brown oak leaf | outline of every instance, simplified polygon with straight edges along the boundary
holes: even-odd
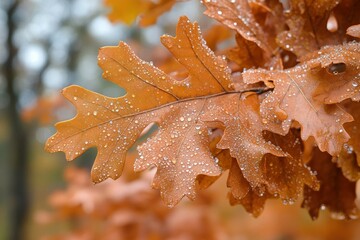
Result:
[[[285,137],[267,132],[263,134],[264,124],[261,120],[258,97],[254,94],[247,97],[231,94],[222,97],[209,100],[209,107],[200,119],[206,122],[211,121],[219,121],[225,126],[224,133],[216,148],[230,150],[230,154],[237,162],[238,166],[241,170],[241,177],[237,174],[232,162],[228,180],[228,185],[231,189],[231,193],[235,198],[239,199],[250,190],[258,192],[264,192],[264,186],[266,186],[268,192],[278,196],[286,202],[294,202],[302,192],[305,183],[314,189],[318,189],[318,183],[316,178],[302,162],[301,157],[301,141],[293,132],[289,132]],[[227,106],[228,101],[232,103],[232,106]],[[216,104],[212,103],[216,100]]]
[[[357,96],[357,91],[351,91],[345,96],[330,98],[325,102],[324,97],[320,97],[319,89],[327,83],[326,89],[333,89],[332,85],[338,86],[342,84],[351,85],[351,81],[357,81],[358,70],[351,70],[359,67],[359,63],[352,59],[354,54],[358,56],[360,48],[358,43],[352,43],[343,45],[324,48],[324,51],[318,52],[310,55],[304,58],[302,63],[292,68],[281,71],[279,70],[270,71],[264,70],[250,70],[243,73],[243,78],[246,83],[255,83],[261,81],[270,86],[275,85],[273,92],[269,93],[266,98],[262,101],[260,109],[264,122],[270,123],[269,130],[276,133],[283,134],[287,133],[291,126],[293,120],[297,121],[301,127],[301,137],[304,141],[312,135],[321,150],[329,152],[333,156],[338,154],[341,150],[343,144],[349,140],[349,136],[342,125],[353,120],[352,116],[349,114],[337,104],[325,104],[330,102],[330,100],[337,100]],[[345,65],[349,65],[349,71],[342,69],[333,69],[333,63],[340,62]],[[342,71],[339,75],[337,71]],[[327,81],[330,79],[334,81]],[[353,86],[352,89],[357,88]]]
[[[341,44],[345,36],[345,32],[348,27],[359,20],[356,12],[358,12],[360,5],[358,1],[354,0],[345,1],[329,0],[291,0],[284,5],[286,19],[287,17],[286,23],[289,29],[288,31],[279,32],[277,39],[279,45],[283,48],[294,53],[299,57],[303,56],[310,52],[320,49],[322,46],[329,45]]]
[[[127,94],[118,98],[111,98],[98,94],[77,86],[71,86],[63,90],[63,94],[77,107],[77,115],[71,120],[60,123],[56,125],[58,132],[47,141],[46,148],[49,152],[64,151],[68,160],[72,160],[91,147],[97,147],[98,153],[92,171],[92,178],[94,182],[100,182],[109,177],[115,179],[120,176],[124,163],[126,152],[133,144],[145,127],[153,122],[157,122],[159,129],[158,133],[139,148],[140,156],[135,163],[135,167],[138,171],[154,164],[158,169],[154,182],[155,187],[160,188],[162,194],[168,205],[174,205],[185,195],[194,199],[197,188],[195,179],[199,175],[218,176],[221,172],[208,147],[208,133],[206,125],[200,121],[199,117],[206,108],[208,95],[215,97],[231,90],[230,71],[222,58],[214,55],[204,42],[197,24],[191,24],[187,18],[183,17],[179,20],[176,37],[164,36],[162,42],[174,56],[188,71],[188,77],[181,81],[172,78],[152,65],[137,58],[126,44],[120,42],[119,46],[102,48],[99,53],[99,64],[104,70],[103,77],[125,88]]]
[[[209,100],[209,104],[206,112],[202,115],[201,120],[206,122],[213,121],[218,121],[224,124],[225,128],[223,136],[217,145],[217,148],[224,149],[229,149],[232,157],[236,158],[241,169],[243,169],[245,178],[249,181],[252,187],[256,187],[261,183],[262,177],[260,166],[260,162],[263,156],[268,153],[278,156],[285,156],[285,154],[280,148],[265,140],[262,134],[264,128],[259,113],[259,105],[257,95],[253,95],[243,98],[238,94],[224,95],[223,97]],[[233,103],[229,106],[226,104],[230,102]],[[216,104],[212,103],[216,100]]]
[[[230,170],[227,184],[230,188],[230,192],[228,193],[229,201],[231,205],[237,205],[239,204],[243,206],[247,212],[251,213],[255,217],[259,216],[263,211],[266,200],[273,197],[272,195],[267,192],[265,188],[260,191],[251,188],[248,182],[244,177],[240,168],[235,159],[232,162]]]
[[[352,182],[343,176],[341,169],[336,166],[336,164],[331,162],[332,156],[327,153],[321,152],[317,148],[313,150],[313,157],[309,164],[310,167],[317,172],[317,176],[320,182],[320,191],[315,191],[305,186],[304,193],[304,200],[301,206],[308,210],[312,219],[317,219],[319,214],[319,210],[325,207],[329,209],[333,217],[341,219],[347,219],[356,217],[358,211],[355,205],[356,194],[355,193],[355,182]]]
[[[267,154],[264,157],[261,164],[262,165],[261,169],[264,177],[264,182],[267,187],[267,191],[273,195],[277,196],[283,200],[283,203],[292,204],[295,202],[302,192],[303,188],[305,185],[314,190],[319,190],[319,183],[313,172],[311,172],[309,167],[304,164],[301,158],[302,150],[302,146],[298,131],[293,128],[286,136],[282,136],[269,132],[265,132],[265,139],[278,146],[285,152],[287,153],[287,156],[282,156],[278,157],[273,155]]]
[[[269,38],[267,38],[265,32],[255,18],[251,11],[251,8],[247,0],[235,0],[231,1],[225,0],[220,0],[216,1],[204,0],[203,3],[207,9],[204,13],[209,16],[215,19],[224,24],[230,28],[236,31],[245,39],[252,42],[256,43],[265,53],[269,58],[272,54],[272,46],[270,42]]]
[[[262,67],[266,68],[269,64],[268,59],[264,58],[262,49],[258,47],[255,43],[247,40],[238,34],[237,34],[235,39],[237,44],[237,46],[229,49],[225,53],[228,59],[234,62],[238,65],[240,71],[254,67]],[[277,69],[282,69],[282,67],[274,67]],[[274,65],[271,61],[270,66]]]
[[[260,170],[262,175],[257,186],[252,187],[244,175],[244,173],[247,173],[247,169],[240,170],[239,166],[234,166],[236,158],[233,161],[230,169],[228,181],[228,187],[230,187],[231,194],[237,199],[241,199],[250,191],[256,192],[260,197],[265,192],[264,187],[266,187],[268,193],[269,193],[274,197],[278,197],[282,199],[284,203],[288,203],[291,204],[295,202],[302,192],[304,185],[306,185],[315,190],[319,189],[319,184],[314,174],[310,171],[308,167],[304,165],[300,158],[301,152],[301,143],[299,139],[295,134],[293,130],[285,137],[267,132],[266,133],[264,138],[279,146],[285,151],[287,151],[289,155],[285,157],[278,157],[273,155],[267,154],[262,158],[260,165]],[[241,174],[237,172],[241,170]]]
[[[360,127],[360,102],[355,102],[347,101],[342,104],[342,107],[348,111],[354,118],[354,122],[346,123],[344,126],[346,130],[350,136],[350,140],[344,145],[340,155],[335,157],[334,159],[338,166],[341,167],[344,176],[351,181],[356,181],[360,179],[360,133],[359,135]]]
[[[318,59],[320,62],[314,62],[315,64],[319,64],[320,68],[316,68],[313,64],[312,70],[317,75],[316,79],[319,85],[318,85],[316,90],[313,94],[313,97],[327,104],[339,103],[347,99],[351,99],[354,101],[360,101],[360,78],[359,71],[360,65],[358,60],[360,57],[360,43],[350,43],[345,45],[333,46],[327,46],[318,51],[307,55],[300,60],[303,62],[308,62],[312,59]]]

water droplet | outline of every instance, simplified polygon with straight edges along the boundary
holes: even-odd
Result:
[[[97,111],[93,111],[93,115],[95,116],[99,113]]]
[[[333,12],[332,11],[328,19],[327,24],[326,26],[328,31],[332,32],[336,32],[338,29],[338,23],[336,18]]]
[[[332,63],[328,66],[327,71],[330,73],[334,75],[336,75],[340,73],[342,73],[346,71],[346,64],[344,63]]]

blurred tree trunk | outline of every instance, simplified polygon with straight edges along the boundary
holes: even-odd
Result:
[[[8,111],[8,116],[11,129],[10,130],[11,135],[9,141],[9,160],[8,158],[10,169],[9,189],[9,194],[8,198],[10,202],[8,211],[9,215],[9,239],[14,240],[23,239],[24,225],[28,209],[27,177],[28,159],[28,141],[25,127],[21,120],[17,106],[18,102],[18,95],[15,88],[16,75],[16,71],[14,62],[17,52],[13,39],[16,28],[16,23],[14,17],[16,10],[20,3],[20,0],[13,0],[8,9],[7,10],[7,25],[8,31],[7,44],[7,48],[9,52],[8,57],[4,65],[4,73],[6,80],[7,86],[6,90],[9,98]]]

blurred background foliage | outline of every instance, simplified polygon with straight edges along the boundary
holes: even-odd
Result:
[[[142,29],[135,23],[129,26],[119,23],[111,24],[106,16],[109,11],[100,0],[0,0],[0,7],[0,193],[0,239],[40,239],[46,236],[52,236],[56,239],[99,239],[103,231],[109,232],[109,226],[99,224],[105,219],[112,219],[115,213],[128,220],[118,220],[109,224],[118,230],[127,225],[134,216],[144,221],[138,221],[134,233],[126,238],[118,232],[107,239],[125,239],[139,237],[138,239],[208,239],[210,235],[216,239],[360,239],[360,226],[358,221],[344,222],[330,219],[329,214],[322,214],[318,221],[312,222],[305,210],[301,210],[298,203],[292,206],[285,206],[273,201],[268,202],[264,212],[258,219],[251,218],[240,206],[230,207],[226,198],[226,177],[207,190],[194,202],[184,201],[172,210],[162,205],[158,192],[150,189],[150,183],[146,177],[128,173],[116,182],[108,181],[93,188],[87,175],[97,150],[89,151],[73,163],[66,163],[63,154],[48,154],[43,151],[43,146],[46,139],[56,131],[53,126],[56,121],[67,119],[74,115],[74,109],[61,96],[60,92],[62,88],[71,84],[77,84],[112,97],[124,94],[123,90],[106,81],[101,80],[101,70],[97,65],[97,51],[99,47],[107,45],[117,45],[119,41],[125,41],[130,44],[137,54],[144,60],[158,62],[168,54],[159,45],[159,38],[164,32],[173,36],[178,17],[185,14],[193,21],[199,21],[202,29],[207,29],[212,21],[202,15],[203,9],[198,1],[179,1],[171,10],[160,17],[156,24]],[[111,184],[115,185],[114,190],[124,190],[130,196],[114,198],[111,203],[106,202],[111,199]],[[68,205],[78,192],[85,193],[85,200]],[[149,235],[136,235],[144,232],[145,225],[155,221],[156,227],[148,228]],[[131,191],[134,178],[142,184],[139,191]],[[74,238],[56,237],[70,232],[79,234]],[[113,211],[101,213],[106,204],[114,207]],[[98,211],[86,211],[89,202]],[[95,202],[96,194],[105,198]],[[74,169],[74,164],[85,170]],[[97,232],[91,232],[95,223]],[[191,229],[191,225],[198,226],[195,230]],[[132,171],[131,166],[127,166],[128,172]],[[196,221],[183,228],[190,221]],[[134,158],[135,153],[129,155]]]

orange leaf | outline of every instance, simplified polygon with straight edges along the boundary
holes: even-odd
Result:
[[[176,2],[176,0],[162,0],[158,1],[142,0],[105,0],[104,4],[111,8],[111,11],[108,17],[112,22],[121,21],[127,24],[131,24],[136,18],[138,16],[141,14],[141,18],[139,24],[144,27],[156,23],[157,18],[165,12],[171,9],[171,8]]]
[[[150,4],[148,8],[144,13],[140,15],[140,18],[139,25],[143,27],[149,26],[155,24],[159,16],[160,16],[168,11],[170,11],[172,7],[176,2],[181,0],[159,0],[157,1],[150,1],[149,0]]]
[[[111,12],[109,13],[108,18],[113,22],[117,21],[121,21],[127,24],[131,24],[140,13],[145,11],[148,7],[147,4],[148,4],[146,0],[121,0],[123,1],[115,0],[104,0],[104,4],[110,7],[111,8]]]
[[[196,192],[195,178],[201,174],[215,176],[221,173],[208,147],[209,140],[206,126],[198,118],[206,107],[208,95],[215,97],[220,94],[231,90],[230,74],[225,62],[221,57],[216,57],[204,43],[197,24],[192,24],[184,17],[179,20],[176,37],[164,36],[162,42],[174,56],[189,71],[189,76],[181,81],[175,80],[150,64],[143,61],[136,57],[126,44],[120,42],[119,46],[102,48],[99,53],[99,64],[104,70],[103,77],[125,88],[127,92],[125,96],[117,98],[111,98],[89,91],[77,86],[71,86],[64,89],[63,94],[78,108],[78,113],[74,119],[60,123],[56,125],[58,132],[47,141],[46,149],[51,152],[64,151],[68,160],[72,160],[91,147],[96,146],[99,151],[92,170],[92,178],[94,182],[100,182],[110,177],[115,179],[119,177],[123,168],[126,151],[131,147],[141,132],[149,124],[156,121],[159,125],[159,132],[140,147],[140,158],[136,160],[135,167],[138,171],[152,165],[158,166],[158,171],[153,184],[161,190],[162,194],[168,205],[174,205],[185,195],[193,199]]]

